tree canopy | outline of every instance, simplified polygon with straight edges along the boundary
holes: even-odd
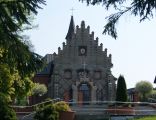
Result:
[[[116,25],[118,22],[120,18],[120,17],[129,12],[131,15],[138,16],[140,21],[141,22],[147,19],[151,19],[155,13],[156,7],[156,1],[154,0],[78,0],[83,2],[85,1],[89,5],[102,5],[104,6],[106,10],[110,10],[110,9],[114,8],[116,12],[115,13],[110,15],[111,16],[106,17],[108,21],[104,27],[104,29],[103,33],[106,34],[110,35],[114,38],[116,39],[117,37],[117,32]]]
[[[40,6],[46,2],[43,0],[0,0],[0,70],[1,74],[0,79],[0,92],[7,94],[10,98],[14,95],[20,96],[24,95],[29,92],[29,90],[31,87],[31,80],[32,74],[40,69],[43,65],[42,57],[31,50],[31,47],[28,41],[24,39],[22,35],[20,33],[22,32],[29,27],[31,28],[32,26],[30,19],[30,16],[38,14],[37,10],[42,8]],[[8,92],[6,90],[7,88]]]
[[[0,63],[7,63],[9,67],[13,70],[13,69],[17,69],[19,73],[21,76],[22,77],[26,75],[30,74],[38,69],[42,63],[41,60],[41,56],[40,56],[32,51],[30,51],[30,47],[27,43],[25,39],[25,42],[22,37],[23,36],[20,36],[19,32],[23,32],[23,25],[27,25],[31,26],[31,24],[29,21],[29,19],[30,15],[35,14],[37,14],[37,9],[40,8],[39,4],[43,4],[46,2],[43,0],[0,0],[0,50],[1,52]]]
[[[137,83],[135,87],[136,90],[139,94],[142,101],[146,101],[147,96],[152,92],[153,88],[152,84],[150,82],[146,81],[141,81]]]

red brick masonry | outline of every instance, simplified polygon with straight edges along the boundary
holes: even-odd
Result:
[[[135,112],[133,107],[109,107],[107,111],[108,114],[113,115],[135,115]]]

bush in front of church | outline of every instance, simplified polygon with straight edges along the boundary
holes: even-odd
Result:
[[[59,113],[57,112],[53,103],[50,104],[41,106],[40,106],[37,108],[36,113],[34,117],[35,120],[58,120],[59,118]]]
[[[127,102],[127,97],[128,99],[127,94],[127,90],[126,83],[124,77],[125,76],[120,75],[117,82],[117,86],[116,97],[116,101],[121,102]]]
[[[70,106],[64,101],[58,101],[60,102],[56,102],[54,105],[55,108],[57,112],[67,111],[71,111]]]
[[[51,102],[45,102],[44,104],[38,105],[36,109],[36,113],[34,117],[35,120],[59,120],[59,116],[60,112],[67,111],[71,111],[70,107],[65,101],[61,101],[54,103],[50,101]]]

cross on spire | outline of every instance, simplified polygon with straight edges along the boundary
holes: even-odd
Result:
[[[72,13],[72,17],[73,15],[73,11],[76,9],[73,8],[71,9],[70,9]]]

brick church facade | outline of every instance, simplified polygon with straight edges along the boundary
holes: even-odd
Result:
[[[58,53],[49,54],[45,56],[47,63],[47,67],[42,71],[35,76],[34,80],[35,82],[46,83],[48,90],[46,97],[51,98],[58,98],[63,99],[66,101],[82,102],[95,101],[104,101],[115,100],[116,84],[115,85],[116,78],[112,75],[111,70],[113,66],[111,59],[112,59],[111,54],[107,55],[107,49],[103,50],[103,46],[102,42],[99,46],[98,38],[94,39],[94,32],[90,32],[90,26],[85,27],[85,23],[86,22],[82,21],[80,26],[75,27],[74,22],[73,16],[71,16],[70,24],[69,27],[66,38],[66,42],[63,42],[62,50],[59,46]]]

